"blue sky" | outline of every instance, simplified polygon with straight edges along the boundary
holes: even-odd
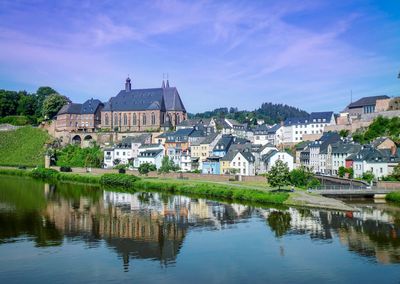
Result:
[[[197,112],[224,106],[251,110],[260,106],[262,102],[285,103],[310,111],[341,110],[350,100],[351,89],[354,99],[364,96],[385,94],[391,96],[400,95],[400,80],[396,78],[400,68],[400,0],[310,1],[136,1],[14,1],[0,0],[0,88],[34,91],[40,86],[49,85],[78,103],[92,97],[105,101],[123,88],[125,78],[130,75],[134,88],[159,87],[164,73],[168,73],[171,85],[177,86],[188,112]]]

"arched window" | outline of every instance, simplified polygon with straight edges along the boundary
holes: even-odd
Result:
[[[136,113],[133,113],[132,118],[132,125],[136,125],[137,124],[137,120]]]
[[[127,120],[127,116],[124,112],[123,117],[123,124],[126,125],[128,124]]]
[[[179,114],[176,114],[176,125],[180,123],[180,118]]]
[[[152,112],[151,115],[151,124],[154,125],[156,124],[156,118],[154,112]]]
[[[114,115],[114,125],[118,125],[118,116],[116,112]]]
[[[143,113],[142,118],[142,125],[146,125],[146,115],[147,114]]]
[[[109,124],[109,117],[107,112],[105,115],[105,125],[108,126]]]

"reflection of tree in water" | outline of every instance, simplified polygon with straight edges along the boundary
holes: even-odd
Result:
[[[63,236],[61,232],[56,228],[55,224],[42,216],[36,210],[31,212],[24,212],[20,214],[12,212],[7,213],[1,212],[0,215],[0,243],[4,243],[9,242],[22,235],[28,235],[34,237],[37,247],[54,246],[58,246],[62,244]]]
[[[267,221],[270,227],[275,233],[275,237],[280,237],[284,235],[290,229],[291,225],[290,226],[291,217],[290,213],[286,212],[278,211],[274,211],[269,214]]]

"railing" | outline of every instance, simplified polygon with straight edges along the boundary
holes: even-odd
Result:
[[[365,186],[356,186],[338,185],[327,185],[323,186],[320,186],[316,188],[311,189],[316,191],[321,190],[372,190],[373,188]]]

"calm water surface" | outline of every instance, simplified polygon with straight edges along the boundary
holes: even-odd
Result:
[[[81,185],[63,184],[51,185],[28,179],[0,176],[0,283],[128,282],[145,283],[287,283],[291,282],[302,283],[400,283],[400,208],[384,204],[356,204],[362,210],[357,213],[302,209],[257,207],[155,193],[119,193]]]

